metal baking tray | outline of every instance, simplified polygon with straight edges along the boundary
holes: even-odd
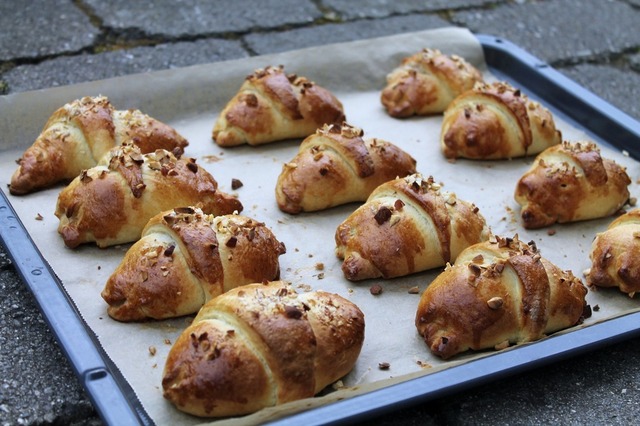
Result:
[[[276,424],[320,424],[358,421],[457,392],[510,375],[515,374],[640,335],[640,312],[634,312],[566,333],[557,335],[507,351],[497,352],[478,359],[350,398],[318,407],[275,421]],[[10,204],[4,192],[0,198],[0,237],[4,246],[22,279],[33,294],[46,320],[98,413],[106,424],[130,425],[153,424],[129,385],[100,347],[94,334],[85,323],[57,277],[44,259]],[[588,133],[595,140],[626,151],[635,159],[640,159],[640,123],[558,72],[547,64],[506,40],[488,35],[477,35],[484,52],[486,63],[493,74],[526,90],[528,94],[543,101],[553,112]]]

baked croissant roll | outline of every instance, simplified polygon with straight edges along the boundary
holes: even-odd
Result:
[[[549,147],[560,143],[562,139],[560,131],[556,129],[552,114],[538,103],[531,100],[519,90],[504,82],[489,83],[477,83],[472,90],[465,92],[452,101],[444,113],[440,139],[443,155],[448,158],[489,159],[505,159],[536,154]]]
[[[417,310],[415,322],[418,331],[434,354],[446,359],[469,350],[479,350],[493,348],[497,350],[516,344],[539,340],[547,334],[576,325],[587,311],[585,297],[588,289],[569,271],[563,271],[540,255],[534,243],[526,244],[518,240],[517,235],[514,239],[497,237],[470,247],[461,253],[453,266],[449,265],[423,292]]]
[[[364,340],[364,316],[356,305],[338,295],[321,291],[298,294],[286,282],[273,282],[262,284],[251,284],[236,288],[213,299],[202,308],[193,322],[178,338],[169,352],[162,381],[165,396],[181,410],[198,416],[215,417],[242,415],[254,412],[266,407],[312,396],[351,371],[358,357]]]
[[[594,143],[584,141],[572,143],[564,142],[546,150],[537,157],[534,163],[517,183],[514,196],[517,203],[522,206],[521,215],[525,228],[533,229],[548,226],[557,222],[562,223],[605,217],[613,214],[621,208],[629,198],[628,186],[631,182],[624,168],[611,160],[601,157],[600,151]]]
[[[378,139],[363,139],[363,130],[344,123],[340,125],[326,125],[301,143],[298,154],[291,162],[285,164],[276,184],[276,199],[279,207],[282,211],[294,214],[304,211],[316,211],[356,201],[365,201],[369,195],[377,186],[398,176],[402,177],[415,172],[416,161],[408,154],[394,144]]]
[[[387,182],[375,189],[366,202],[337,227],[335,236],[337,257],[343,259],[342,270],[346,278],[353,281],[381,277],[385,279],[402,276],[442,266],[455,260],[461,251],[471,245],[487,239],[490,234],[487,225],[478,208],[471,203],[458,199],[455,194],[441,190],[441,186],[433,181],[433,177],[425,178],[419,173]]]
[[[59,193],[55,215],[60,219],[58,230],[67,246],[73,249],[83,243],[94,242],[100,247],[131,242],[140,238],[143,228],[152,217],[161,212],[175,207],[192,205],[198,206],[206,213],[220,215],[242,211],[242,204],[234,197],[219,191],[215,179],[205,169],[198,166],[193,158],[177,159],[171,152],[160,150],[142,155],[135,146],[122,146],[111,151],[97,166],[84,171]]]
[[[269,66],[263,69],[259,69],[245,79],[237,94],[233,97],[221,112],[214,126],[212,135],[215,142],[219,145],[225,147],[243,144],[257,145],[286,139],[303,138],[314,133],[316,129],[326,124],[340,124],[346,119],[341,102],[328,90],[303,77],[285,73],[283,67]]]
[[[108,313],[112,318],[122,321],[134,321],[148,319],[163,319],[196,313],[209,299],[241,285],[279,278],[279,256],[285,253],[285,248],[265,225],[248,217],[237,215],[208,216],[201,209],[193,207],[183,207],[160,213],[152,218],[143,230],[141,239],[132,245],[122,261],[106,283],[102,296],[109,306]]]
[[[9,191],[15,195],[26,194],[65,181],[70,181],[79,175],[82,170],[94,167],[109,150],[124,143],[136,144],[144,154],[159,149],[167,149],[179,157],[188,143],[175,129],[137,110],[116,110],[105,96],[80,98],[65,105],[54,112],[31,147],[27,149],[18,161],[18,168],[12,176]]]
[[[446,55],[436,49],[425,48],[421,51],[403,59],[401,65],[394,69],[387,77],[387,85],[381,93],[381,101],[390,116],[401,118],[415,115],[419,116],[442,113],[452,101],[456,97],[462,93],[473,88],[475,83],[483,81],[481,73],[473,66],[458,55]]]
[[[590,255],[592,265],[586,276],[586,281],[589,286],[610,287],[618,287],[620,291],[626,293],[632,298],[640,289],[640,248],[640,209],[634,209],[620,216],[610,224],[606,231],[597,234],[592,244]]]

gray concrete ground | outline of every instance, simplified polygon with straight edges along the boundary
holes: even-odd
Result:
[[[467,27],[473,31],[503,37],[521,46],[635,118],[640,118],[640,2],[636,0],[435,0],[425,2],[370,0],[286,0],[182,1],[160,0],[152,3],[117,0],[5,0],[0,3],[0,95],[129,74],[244,57],[316,45],[453,25]],[[640,397],[640,339],[633,339],[600,350],[374,419],[374,424],[638,424]],[[33,298],[19,279],[5,252],[0,248],[0,421],[1,425],[80,424],[101,424],[99,419],[38,310]]]

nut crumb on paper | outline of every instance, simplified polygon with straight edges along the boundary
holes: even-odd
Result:
[[[335,390],[338,390],[344,388],[344,382],[343,384],[342,380],[339,380],[332,384],[332,388]]]
[[[238,179],[234,178],[232,178],[231,182],[231,186],[232,190],[236,190],[240,188],[244,185],[242,181]]]
[[[215,155],[205,155],[201,157],[204,162],[211,163],[217,162],[222,160],[221,158]]]
[[[417,359],[416,364],[422,368],[432,368],[431,364],[428,363],[421,360],[418,360]]]

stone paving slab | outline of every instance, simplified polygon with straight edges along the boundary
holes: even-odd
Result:
[[[454,10],[461,8],[477,7],[487,5],[494,5],[502,3],[506,3],[506,1],[484,0],[434,0],[422,2],[417,2],[414,0],[398,0],[394,1],[376,0],[352,0],[348,1],[340,0],[322,0],[323,6],[327,7],[337,12],[343,19],[376,18],[385,17],[398,14],[406,14],[418,12],[430,12]]]
[[[100,0],[86,0],[86,4],[101,20],[104,26],[116,31],[139,30],[150,36],[181,37],[208,34],[220,34],[226,32],[243,32],[257,29],[276,28],[284,25],[309,24],[322,17],[322,13],[310,0],[232,0],[234,2],[186,0],[179,3],[179,8],[174,0],[157,0],[152,3],[140,1],[114,0],[107,2]]]
[[[349,41],[384,36],[399,33],[446,27],[452,24],[434,15],[415,14],[411,15],[393,17],[376,20],[375,22],[367,20],[350,21],[342,24],[334,23],[271,33],[252,33],[244,37],[248,46],[257,54],[263,54],[280,52],[318,45]]]
[[[33,296],[14,271],[3,266],[0,271],[0,344],[0,425],[31,424],[71,424],[75,422],[98,422],[97,416],[89,400],[43,318]],[[1,258],[7,260],[5,252],[0,248]]]
[[[92,25],[88,17],[70,1],[64,0],[30,0],[25,2],[5,1],[0,1],[0,62],[18,59],[33,59],[77,51],[91,46],[96,40],[100,30]]]
[[[474,32],[501,36],[522,47],[553,65],[564,64],[596,59],[624,52],[640,45],[640,10],[633,8],[626,2],[617,0],[549,0],[519,4],[509,4],[491,9],[462,11],[453,13],[452,20],[459,25],[467,27]]]
[[[640,73],[633,72],[608,65],[581,64],[571,67],[563,68],[562,72],[567,76],[588,89],[613,105],[635,118],[640,120]]]
[[[12,93],[66,85],[138,73],[189,66],[203,63],[242,58],[250,55],[238,40],[203,39],[192,42],[184,42],[138,47],[126,50],[118,50],[91,55],[87,54],[76,56],[61,56],[32,65],[21,65],[10,70],[4,74],[3,78]]]

